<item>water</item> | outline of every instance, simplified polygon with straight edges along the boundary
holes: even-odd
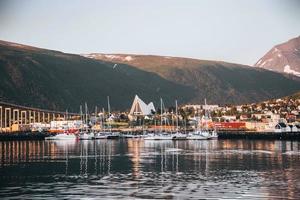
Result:
[[[71,141],[18,141],[0,142],[0,199],[43,199],[47,198],[72,199],[80,199],[84,198],[91,199],[176,199],[300,199],[300,143],[288,141],[257,141],[235,140],[195,141],[145,141],[138,139],[123,140]]]

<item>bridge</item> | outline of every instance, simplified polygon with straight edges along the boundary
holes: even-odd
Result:
[[[0,132],[12,132],[17,131],[28,130],[30,125],[33,123],[49,123],[52,121],[59,120],[76,119],[81,116],[77,113],[70,113],[58,111],[49,110],[30,107],[0,101]]]

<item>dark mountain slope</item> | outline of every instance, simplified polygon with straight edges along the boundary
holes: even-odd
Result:
[[[155,73],[165,79],[177,83],[190,87],[197,91],[196,96],[189,101],[195,103],[203,102],[203,98],[207,98],[210,103],[219,103],[223,104],[228,103],[238,103],[253,102],[287,95],[299,90],[299,78],[295,77],[286,77],[281,74],[262,69],[255,68],[243,65],[215,61],[211,61],[183,58],[158,56],[115,54],[99,54],[95,53],[84,56],[99,60],[120,63],[124,63],[149,72]]]
[[[114,109],[129,109],[135,93],[147,102],[152,101],[157,104],[161,96],[168,107],[176,98],[181,103],[201,103],[206,97],[209,103],[217,103],[221,104],[232,103],[243,103],[259,101],[288,95],[300,91],[300,83],[298,79],[290,79],[278,73],[268,71],[235,64],[212,61],[204,61],[192,59],[152,56],[118,55],[120,57],[104,56],[106,59],[93,56],[93,59],[77,55],[37,48],[6,42],[0,40],[0,96],[1,100],[24,105],[51,109],[75,111],[79,111],[79,105],[87,102],[91,110],[95,105],[106,107],[106,96],[110,96],[111,104]]]
[[[86,58],[81,56],[46,50],[38,51],[20,47],[17,48],[3,45],[3,41],[0,48],[0,96],[2,100],[30,106],[36,106],[46,108],[63,110],[69,107],[69,110],[78,111],[80,105],[86,101],[90,107],[97,105],[107,107],[106,96],[110,96],[112,108],[121,109],[128,108],[135,94],[139,93],[141,97],[149,100],[158,101],[160,96],[170,101],[176,98],[187,101],[195,96],[194,89],[177,84],[164,79],[153,73],[146,72],[123,64],[122,67],[113,69],[112,63],[98,61]],[[173,89],[176,88],[176,93]]]

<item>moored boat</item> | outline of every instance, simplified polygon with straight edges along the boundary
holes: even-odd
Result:
[[[189,140],[206,140],[210,139],[208,137],[203,135],[201,131],[196,131],[188,133],[187,138]]]
[[[187,135],[183,133],[177,132],[173,134],[172,135],[172,139],[175,140],[186,140],[187,139]]]
[[[81,140],[90,140],[94,139],[94,133],[90,132],[92,133],[85,132],[81,132],[83,133],[80,133],[79,138]]]
[[[77,138],[75,134],[69,133],[65,133],[65,132],[63,133],[59,133],[53,136],[45,137],[45,140],[76,140]]]
[[[119,132],[107,132],[107,139],[118,139],[120,136]]]
[[[107,139],[107,134],[104,132],[99,132],[95,134],[94,139]]]
[[[143,138],[145,139],[143,140],[172,140],[173,136],[171,134],[165,133],[158,133],[156,134],[149,134]]]

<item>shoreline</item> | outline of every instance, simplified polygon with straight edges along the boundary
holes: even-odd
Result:
[[[296,140],[300,141],[300,132],[287,132],[283,133],[269,132],[256,132],[236,131],[221,131],[223,132],[218,132],[218,139],[239,139],[258,140],[262,140],[260,139],[267,140]],[[45,132],[17,132],[13,133],[0,133],[0,141],[5,141],[24,140],[43,140],[48,136],[53,135],[53,133]]]

